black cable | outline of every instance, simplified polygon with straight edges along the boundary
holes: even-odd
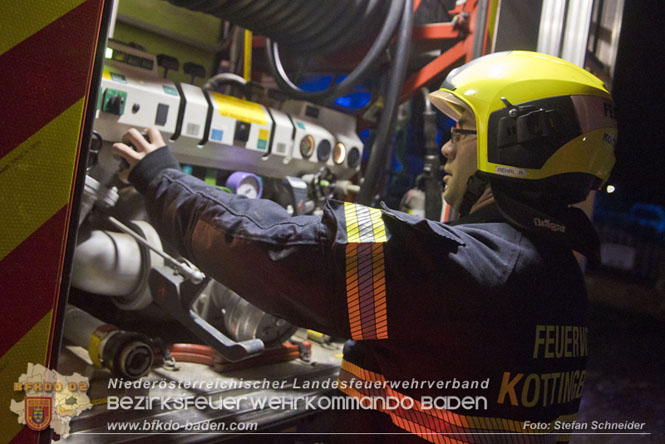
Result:
[[[409,56],[409,47],[413,24],[413,0],[405,0],[396,43],[393,69],[391,70],[384,108],[380,120],[374,145],[372,150],[363,182],[357,198],[358,203],[368,205],[373,201],[378,182],[384,173],[385,163],[389,150],[393,125],[396,115],[398,102],[406,73]]]
[[[412,4],[412,0],[392,0],[390,4],[390,8],[382,29],[365,57],[357,67],[341,82],[323,91],[309,92],[302,90],[291,81],[285,71],[280,59],[277,43],[270,39],[266,39],[266,54],[269,68],[278,86],[293,98],[311,101],[319,101],[337,95],[343,95],[351,91],[367,74],[375,65],[376,60],[382,55],[389,42],[395,28],[398,24],[406,3]],[[409,14],[412,24],[412,10]]]

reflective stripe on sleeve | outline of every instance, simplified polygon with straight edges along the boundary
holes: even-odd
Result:
[[[364,406],[376,406],[375,410],[389,415],[396,426],[433,443],[458,444],[482,444],[488,442],[495,442],[498,437],[504,442],[531,444],[550,444],[566,441],[568,436],[551,433],[556,422],[574,422],[577,414],[558,417],[544,428],[535,431],[525,426],[525,422],[504,418],[473,416],[459,414],[447,409],[434,406],[426,407],[421,401],[397,391],[382,374],[367,370],[343,359],[338,383],[340,391],[356,399]],[[392,399],[393,404],[388,403],[387,399]]]
[[[348,243],[346,247],[346,284],[347,304],[351,336],[354,340],[379,339],[388,339],[384,254],[384,244],[387,240],[386,230],[379,210],[345,202],[344,207]]]

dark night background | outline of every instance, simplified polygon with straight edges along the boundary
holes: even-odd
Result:
[[[629,206],[632,202],[643,201],[665,205],[665,2],[661,0],[626,0],[612,90],[617,107],[618,130],[617,163],[608,183],[614,184],[618,190],[612,198]]]

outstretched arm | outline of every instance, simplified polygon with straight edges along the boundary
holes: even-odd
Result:
[[[130,130],[123,139],[135,147],[136,151],[124,143],[114,144],[114,152],[128,161],[129,167],[122,175],[144,195],[151,221],[165,241],[170,243],[208,275],[221,282],[263,310],[284,318],[293,323],[339,337],[358,337],[358,329],[367,324],[366,313],[362,324],[359,318],[361,297],[358,293],[359,267],[358,257],[371,265],[373,249],[354,246],[353,255],[349,255],[346,214],[348,204],[333,201],[327,205],[322,216],[291,216],[279,205],[271,201],[232,195],[181,172],[157,130],[149,129],[149,142],[137,130]],[[372,307],[370,318],[385,312],[385,285],[380,288],[377,282],[378,299],[371,293]],[[381,326],[364,333],[368,339],[385,337]],[[373,210],[373,221],[381,224],[379,210]]]

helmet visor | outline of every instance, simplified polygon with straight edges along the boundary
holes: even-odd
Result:
[[[439,89],[428,94],[429,99],[433,105],[447,116],[456,121],[459,121],[465,114],[469,117],[473,117],[474,114],[470,107],[453,93],[444,89]]]

